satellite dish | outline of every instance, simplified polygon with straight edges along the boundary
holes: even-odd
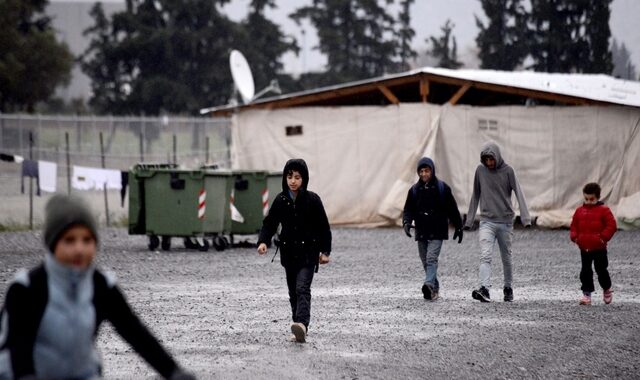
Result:
[[[248,62],[242,53],[237,50],[232,50],[230,56],[230,69],[234,83],[245,104],[249,103],[253,99],[255,92],[255,87],[253,77]]]

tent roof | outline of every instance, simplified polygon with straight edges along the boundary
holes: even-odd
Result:
[[[300,106],[374,105],[395,104],[403,102],[420,102],[482,105],[529,104],[602,105],[619,105],[640,107],[640,82],[618,79],[602,74],[573,74],[543,73],[527,71],[511,72],[504,71],[463,69],[457,70],[428,67],[423,67],[406,72],[282,95],[258,100],[244,105],[229,105],[212,108],[208,110],[216,115],[228,114],[234,111],[252,108],[282,108]]]

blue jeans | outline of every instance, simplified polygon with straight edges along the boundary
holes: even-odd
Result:
[[[438,261],[443,241],[441,240],[429,240],[427,241],[418,241],[418,245],[419,255],[426,275],[424,283],[426,285],[430,285],[434,291],[439,291],[439,283],[437,276]]]
[[[481,221],[479,229],[479,241],[481,253],[480,256],[480,264],[479,271],[480,285],[488,289],[491,287],[491,265],[493,250],[497,240],[503,265],[504,279],[504,287],[512,287],[513,274],[512,263],[512,251],[513,223],[498,223],[486,221]]]

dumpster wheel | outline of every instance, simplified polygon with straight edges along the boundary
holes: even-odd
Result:
[[[195,242],[189,237],[186,237],[183,239],[185,248],[190,249],[195,249],[199,248],[198,244]]]
[[[198,250],[204,252],[208,251],[210,246],[209,242],[204,238],[200,239],[196,239],[196,241],[198,245]]]
[[[148,246],[149,250],[153,251],[157,249],[160,244],[160,240],[158,236],[154,235],[150,235],[149,237],[149,241]]]
[[[171,236],[162,236],[161,242],[161,246],[162,250],[169,251],[171,247]]]
[[[215,236],[213,239],[213,244],[214,248],[218,251],[223,251],[228,245],[228,244],[222,236]]]

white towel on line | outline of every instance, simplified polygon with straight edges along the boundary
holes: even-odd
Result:
[[[52,192],[56,192],[57,184],[57,164],[53,162],[43,161],[38,161],[39,184],[41,191]]]
[[[109,189],[115,189],[120,190],[122,187],[121,176],[121,172],[118,170],[95,168],[78,166],[73,166],[72,187],[79,190],[102,190],[105,183],[108,190]]]

